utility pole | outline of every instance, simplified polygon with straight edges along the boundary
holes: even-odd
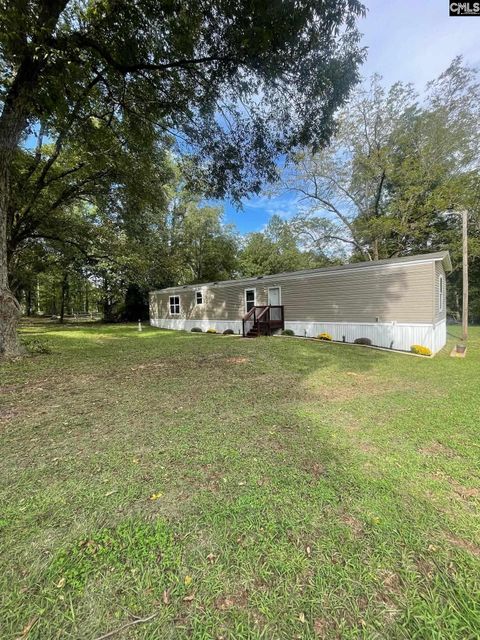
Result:
[[[469,290],[468,275],[468,212],[465,208],[461,213],[462,217],[462,282],[463,291],[462,308],[462,340],[467,340],[468,334],[468,294]]]

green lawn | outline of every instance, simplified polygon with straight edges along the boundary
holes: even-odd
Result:
[[[419,638],[478,638],[480,626],[480,525],[478,514],[480,491],[480,330],[473,328],[466,360],[449,358],[447,349],[432,360],[363,348],[284,338],[241,338],[146,329],[140,335],[133,326],[59,326],[25,325],[24,334],[44,340],[53,351],[0,367],[1,487],[0,575],[2,600],[1,639],[95,639],[138,618],[155,617],[117,632],[113,638],[170,639]]]

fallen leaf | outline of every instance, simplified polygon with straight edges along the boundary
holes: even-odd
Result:
[[[20,636],[17,637],[16,640],[24,640],[28,635],[33,626],[35,625],[38,619],[38,617],[34,617],[29,621],[23,629]]]
[[[302,611],[299,615],[299,619],[301,623],[305,623],[306,620],[305,615]]]
[[[191,595],[185,596],[183,599],[184,602],[189,602],[193,601],[195,596],[192,593]]]
[[[112,490],[108,492],[105,495],[105,497],[108,497],[114,494],[115,492],[116,494],[116,490]]]
[[[165,605],[168,605],[170,602],[170,596],[168,590],[165,590],[163,591],[162,600]]]
[[[311,555],[311,550],[310,546],[307,546],[306,549],[306,553],[309,558]]]
[[[192,577],[190,575],[186,575],[184,579],[184,582],[185,586],[189,586],[192,582]]]
[[[55,586],[58,588],[63,588],[66,582],[66,581],[65,577],[62,577]]]
[[[164,494],[160,493],[155,493],[150,496],[150,500],[156,500],[160,498]]]
[[[207,556],[207,560],[212,564],[213,564],[216,558],[216,556],[212,553],[211,553]]]

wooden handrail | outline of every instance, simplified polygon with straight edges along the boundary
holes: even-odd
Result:
[[[243,317],[242,322],[243,336],[246,337],[253,328],[258,334],[263,333],[267,335],[271,334],[272,329],[284,328],[284,309],[283,305],[254,305]],[[271,310],[275,310],[280,308],[280,318],[272,318]]]

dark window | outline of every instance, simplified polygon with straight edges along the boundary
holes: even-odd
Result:
[[[248,289],[245,291],[246,309],[247,312],[251,310],[255,305],[255,290],[253,289]]]
[[[169,301],[170,313],[173,314],[179,314],[180,312],[180,300],[179,296],[170,296]]]
[[[201,291],[197,291],[196,294],[196,304],[198,305],[203,304],[203,294]]]

